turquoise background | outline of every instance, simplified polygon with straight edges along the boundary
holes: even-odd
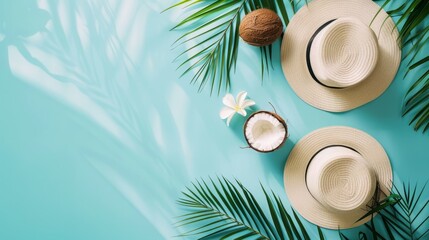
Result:
[[[260,109],[271,110],[270,102],[274,105],[278,113],[286,119],[290,130],[290,138],[282,148],[274,153],[264,154],[240,147],[245,145],[241,128],[245,119],[235,116],[229,128],[218,116],[223,94],[210,96],[208,92],[197,93],[197,86],[188,85],[191,75],[179,79],[180,74],[172,60],[185,46],[173,50],[169,47],[182,32],[169,30],[183,13],[180,9],[160,14],[173,0],[159,1],[105,0],[83,1],[13,1],[1,0],[0,11],[0,129],[0,239],[171,239],[180,232],[173,227],[174,217],[184,212],[174,203],[182,190],[196,178],[220,175],[238,178],[263,201],[258,182],[275,190],[287,204],[283,188],[282,174],[287,155],[299,138],[318,128],[335,125],[346,125],[366,131],[383,145],[391,159],[396,181],[424,182],[427,178],[429,136],[414,131],[408,125],[409,117],[401,118],[401,108],[405,92],[411,81],[422,69],[410,73],[408,80],[403,79],[406,67],[403,63],[396,79],[380,98],[353,111],[342,113],[330,113],[318,110],[304,103],[290,88],[282,73],[279,58],[279,43],[275,45],[274,69],[261,85],[258,49],[244,44],[240,45],[238,62],[231,91],[234,95],[245,89]],[[331,240],[336,231],[326,231]]]

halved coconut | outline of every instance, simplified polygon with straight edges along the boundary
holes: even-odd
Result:
[[[286,141],[287,137],[287,126],[284,120],[280,116],[275,113],[266,111],[259,111],[252,114],[246,121],[244,125],[244,132],[245,138],[250,147],[257,151],[262,152],[270,152],[275,150],[279,148]]]

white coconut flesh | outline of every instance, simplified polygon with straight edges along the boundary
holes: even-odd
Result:
[[[281,145],[284,141],[286,137],[286,130],[284,125],[277,118],[270,114],[262,112],[254,114],[248,121],[245,130],[245,134],[248,141],[251,146],[256,149],[262,151],[271,151],[275,149]]]

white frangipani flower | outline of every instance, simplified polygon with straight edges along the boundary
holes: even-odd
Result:
[[[248,106],[249,107],[255,104],[254,100],[246,99],[247,94],[248,93],[244,91],[240,91],[237,96],[235,100],[233,96],[233,95],[229,93],[224,96],[223,99],[223,104],[226,106],[221,109],[220,114],[220,118],[223,119],[227,119],[227,126],[229,126],[229,124],[235,113],[238,113],[243,116],[246,116],[247,114],[245,110]]]

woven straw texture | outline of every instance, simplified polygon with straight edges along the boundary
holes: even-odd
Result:
[[[374,138],[362,131],[348,127],[327,127],[315,131],[302,138],[295,146],[288,157],[284,171],[284,181],[286,193],[293,207],[305,218],[309,221],[322,227],[333,229],[344,229],[358,226],[370,220],[370,216],[356,223],[356,220],[366,213],[365,208],[358,207],[363,200],[355,199],[348,203],[341,200],[342,196],[337,194],[336,198],[322,192],[330,189],[329,183],[340,179],[355,180],[362,182],[348,186],[352,189],[348,192],[359,192],[365,194],[372,191],[374,181],[371,178],[371,171],[365,172],[364,168],[372,170],[378,184],[383,192],[389,192],[391,188],[392,175],[392,171],[389,159],[383,148]],[[334,146],[343,146],[355,150],[361,156],[347,157],[355,161],[347,164],[341,161],[323,165],[328,169],[314,171],[310,169],[313,157],[317,156],[322,150]],[[310,181],[308,186],[306,180],[306,171],[323,172],[323,178],[327,179],[325,183],[319,183],[319,193],[325,196],[313,196],[317,191],[310,192],[309,188],[313,185]],[[354,177],[344,176],[338,176],[339,172],[352,174]],[[353,169],[368,176],[360,176],[356,177]],[[364,160],[368,167],[363,167],[362,162],[356,162],[360,160]],[[329,170],[329,166],[335,168]],[[314,178],[318,178],[315,174]],[[352,207],[356,207],[353,211]]]
[[[382,9],[372,23],[371,22],[381,7],[369,0],[315,0],[300,9],[290,22],[285,32],[281,49],[281,58],[283,71],[289,84],[299,97],[310,105],[326,111],[339,112],[351,110],[369,102],[380,96],[388,87],[393,80],[400,64],[401,52],[397,43],[398,33],[392,20]],[[344,20],[343,18],[353,19],[372,29],[377,41],[377,54],[371,39],[366,32],[362,31],[362,26],[351,21],[336,27],[326,27],[333,28],[324,33],[323,30],[317,35],[311,51],[311,64],[315,66],[315,73],[321,77],[321,82],[327,82],[329,86],[350,86],[342,89],[332,88],[324,86],[313,79],[307,67],[306,54],[307,44],[313,35],[320,26],[333,19]]]

